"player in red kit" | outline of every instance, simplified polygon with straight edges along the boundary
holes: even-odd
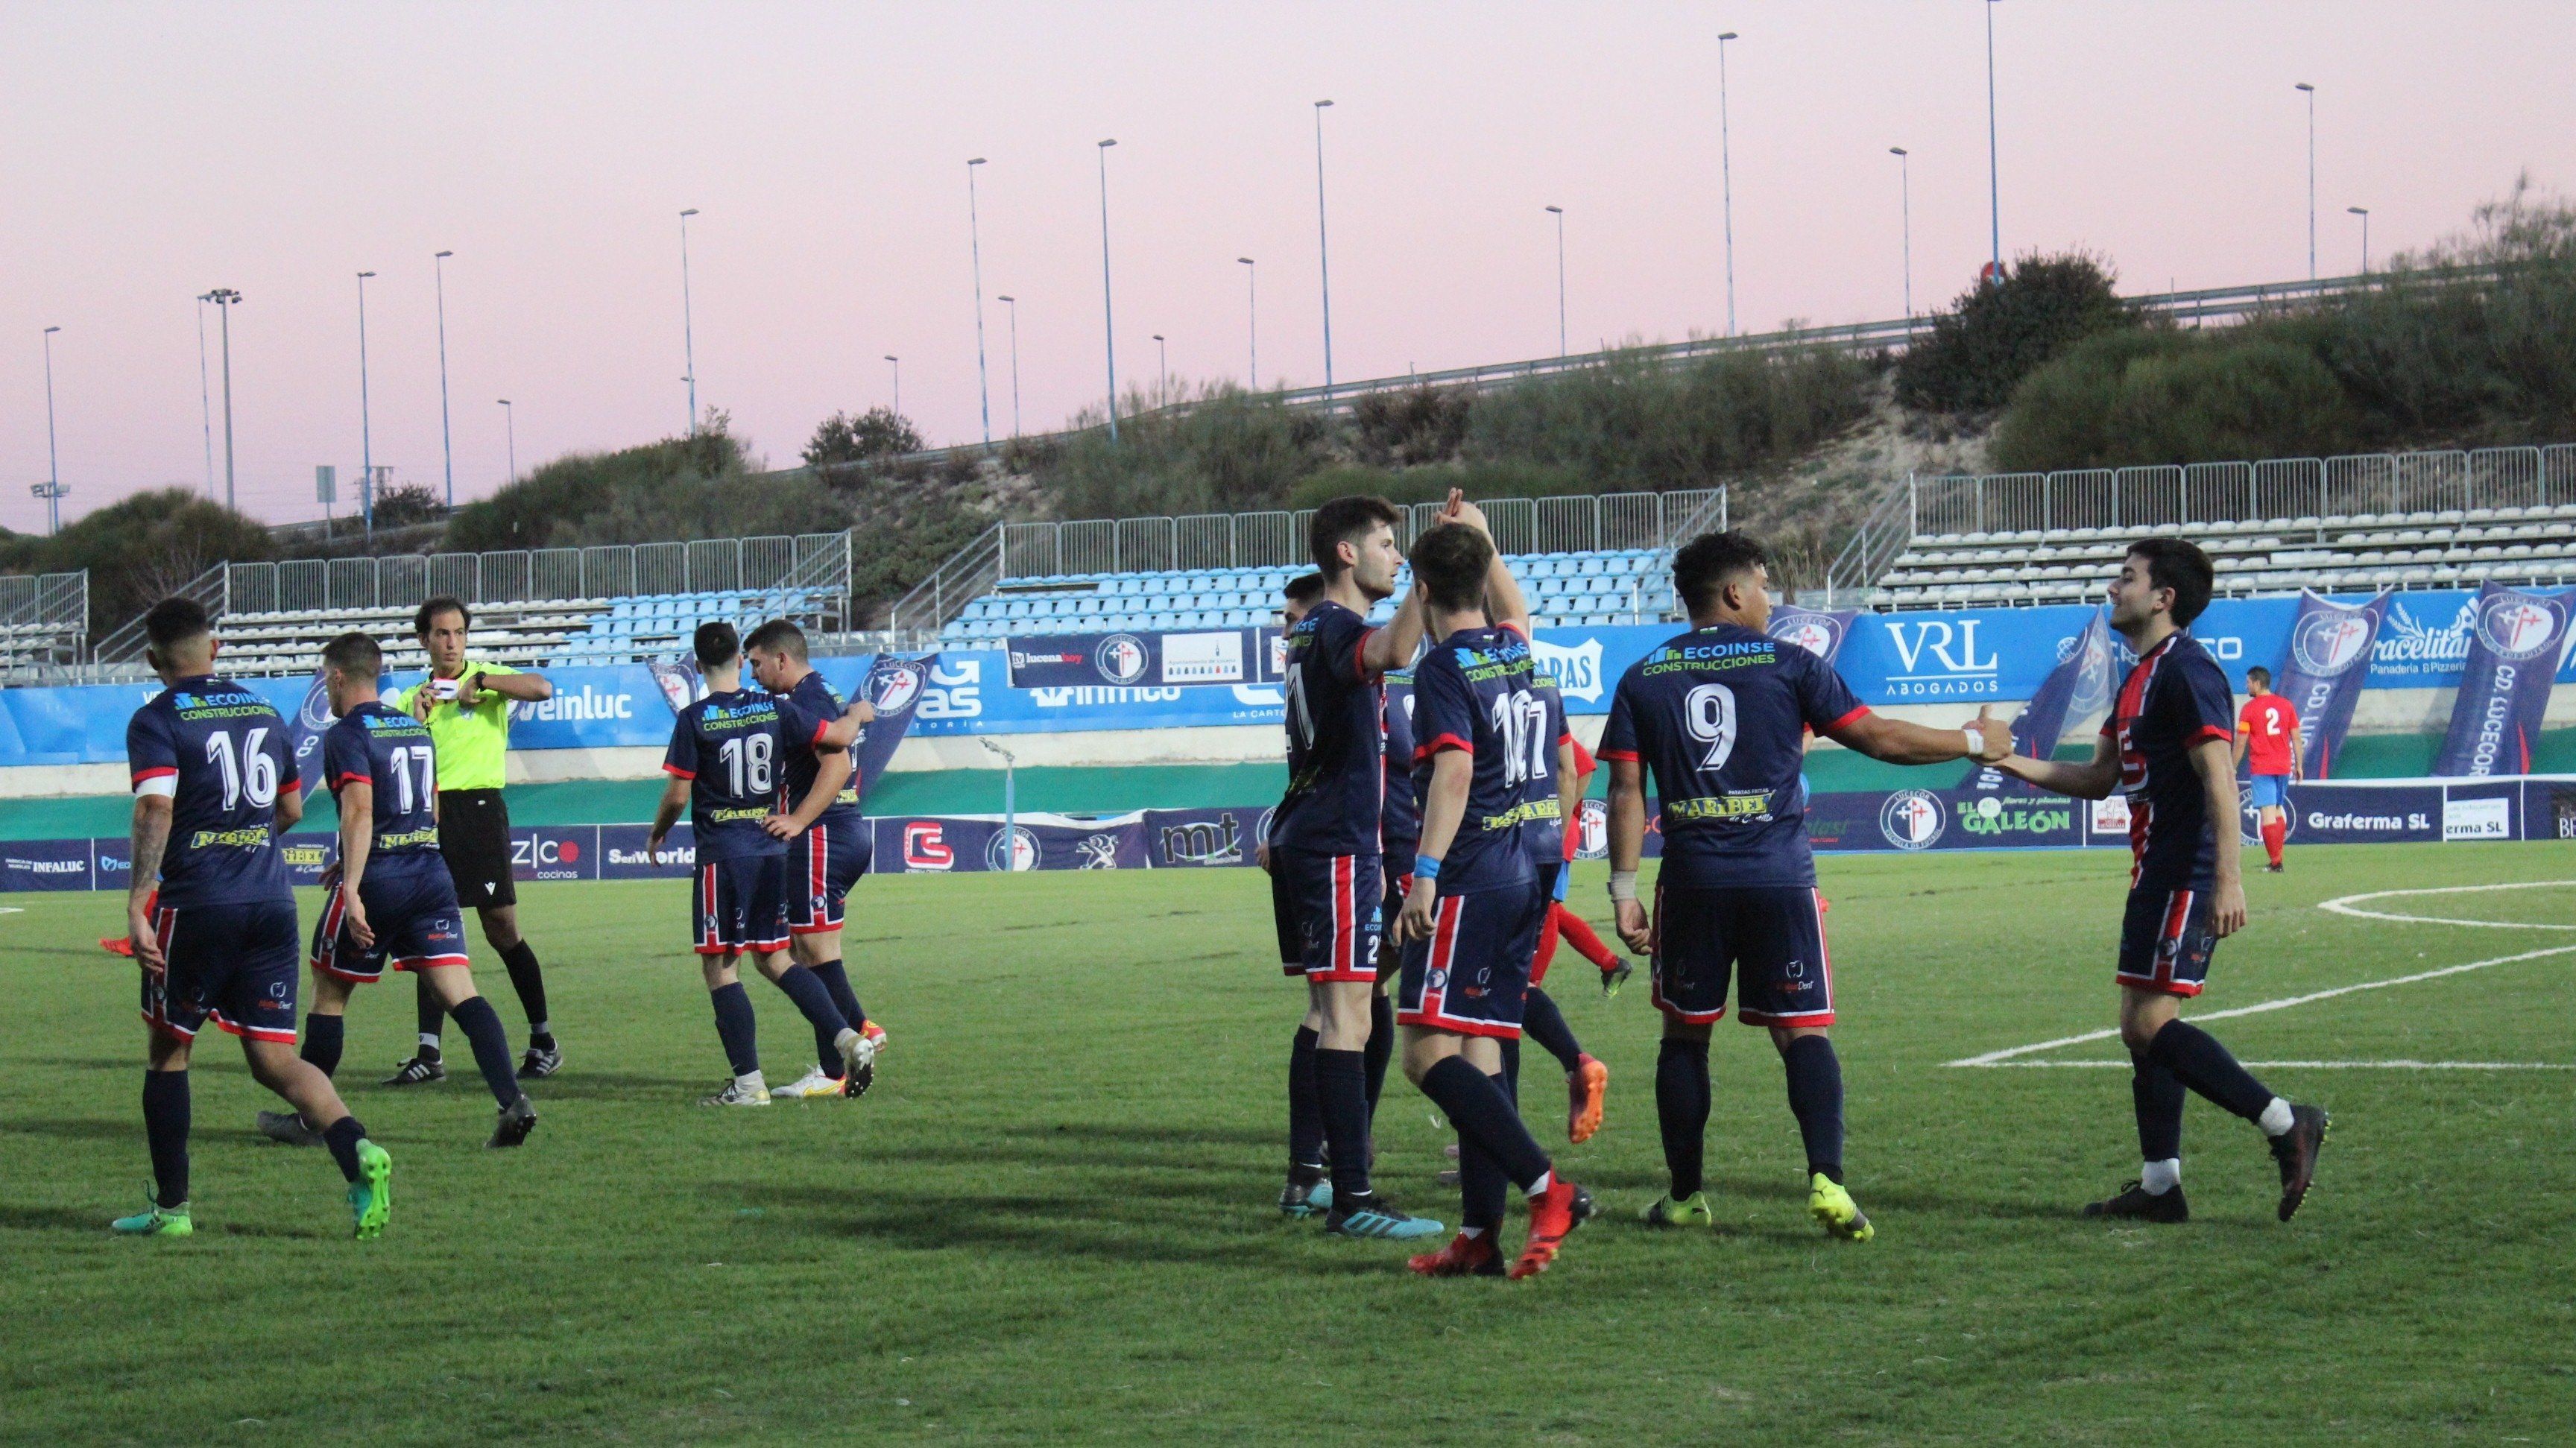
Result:
[[[2300,719],[2287,699],[2271,691],[2269,670],[2257,665],[2246,672],[2249,697],[2238,717],[2234,760],[2238,769],[2246,768],[2250,759],[2252,802],[2257,806],[2261,838],[2268,853],[2268,873],[2282,873],[2287,826],[2288,784],[2298,777]]]

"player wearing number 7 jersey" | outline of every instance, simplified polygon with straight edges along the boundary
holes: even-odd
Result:
[[[1724,1014],[1730,971],[1738,977],[1741,1020],[1768,1028],[1786,1069],[1788,1098],[1805,1146],[1810,1211],[1832,1236],[1866,1242],[1873,1231],[1843,1184],[1842,1081],[1828,1033],[1836,1012],[1800,778],[1806,730],[1888,763],[1909,764],[2000,758],[2012,749],[2008,727],[1982,717],[1971,729],[1937,729],[1875,717],[1820,656],[1768,637],[1769,583],[1763,551],[1749,536],[1733,531],[1700,537],[1676,553],[1673,577],[1694,628],[1647,653],[1620,680],[1597,754],[1612,766],[1609,802],[1611,885],[1619,932],[1631,948],[1653,956],[1653,1000],[1666,1017],[1655,1090],[1671,1193],[1646,1211],[1650,1223],[1711,1225],[1712,1211],[1701,1193],[1703,1141],[1710,1100],[1708,1049],[1711,1027]],[[1660,804],[1664,850],[1651,925],[1635,891],[1645,825],[1644,777],[1651,770]]]
[[[757,969],[785,992],[819,1032],[830,1039],[852,1077],[871,1070],[875,1047],[835,1006],[828,988],[812,971],[785,958],[790,944],[785,873],[787,843],[763,827],[777,803],[779,769],[784,757],[780,704],[765,689],[741,689],[741,644],[733,625],[716,621],[698,627],[692,645],[709,693],[680,711],[663,767],[670,777],[647,846],[658,863],[665,839],[684,808],[691,813],[696,865],[693,893],[693,941],[734,1078],[727,1087],[701,1101],[712,1106],[766,1106],[771,1098],[758,1060],[754,1012],[736,971],[739,957],[749,952]]]

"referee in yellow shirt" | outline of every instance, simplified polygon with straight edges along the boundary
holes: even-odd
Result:
[[[424,602],[415,615],[415,630],[430,659],[430,678],[396,695],[391,703],[427,724],[437,753],[439,844],[461,904],[477,909],[485,937],[503,962],[529,1021],[529,1046],[517,1071],[521,1079],[550,1076],[561,1067],[561,1051],[551,1029],[539,961],[518,930],[509,822],[503,796],[510,703],[550,699],[553,687],[543,676],[468,657],[470,610],[459,598],[439,595]],[[445,1078],[441,1049],[443,1008],[424,977],[418,992],[419,1050],[383,1084],[399,1088]]]

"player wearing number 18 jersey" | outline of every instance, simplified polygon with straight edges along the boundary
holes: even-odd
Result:
[[[663,768],[670,777],[647,844],[655,858],[684,807],[691,815],[696,867],[693,894],[693,940],[733,1076],[733,1082],[701,1103],[718,1106],[765,1106],[771,1098],[758,1060],[755,1016],[735,966],[747,952],[758,970],[780,987],[841,1055],[853,1076],[873,1066],[873,1045],[847,1019],[813,971],[783,958],[790,942],[785,875],[787,843],[764,828],[777,800],[779,766],[783,756],[780,704],[765,689],[741,689],[741,645],[733,625],[719,622],[699,626],[692,643],[708,693],[679,712]]]
[[[1652,650],[1622,676],[1598,752],[1610,765],[1611,890],[1623,939],[1653,956],[1653,1000],[1666,1017],[1655,1091],[1672,1190],[1648,1209],[1648,1221],[1666,1225],[1713,1220],[1701,1191],[1703,1139],[1709,1107],[1709,1028],[1725,1014],[1730,972],[1735,976],[1742,1021],[1771,1029],[1805,1148],[1810,1212],[1835,1237],[1866,1242],[1873,1232],[1843,1184],[1843,1081],[1827,1031],[1835,1018],[1833,979],[1804,815],[1800,772],[1807,729],[1889,763],[1926,764],[2009,751],[2009,731],[1992,720],[1975,731],[1937,730],[1875,717],[1817,654],[1768,637],[1768,573],[1762,549],[1741,532],[1702,536],[1677,552],[1673,576],[1694,628]],[[1652,773],[1665,846],[1650,926],[1634,890],[1645,825],[1643,780]]]

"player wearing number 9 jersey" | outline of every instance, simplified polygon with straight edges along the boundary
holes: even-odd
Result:
[[[1833,984],[1799,777],[1807,729],[1886,762],[1920,764],[2009,753],[2010,731],[1998,721],[1983,721],[1975,732],[1926,728],[1872,716],[1824,660],[1804,648],[1768,637],[1768,569],[1760,546],[1741,533],[1699,537],[1675,555],[1675,582],[1694,627],[1652,650],[1620,679],[1597,754],[1610,765],[1611,890],[1623,939],[1653,956],[1653,1000],[1667,1018],[1657,1073],[1657,1101],[1671,1182],[1671,1195],[1647,1209],[1650,1223],[1711,1223],[1701,1186],[1703,1137],[1709,1106],[1707,1053],[1710,1028],[1724,1013],[1730,973],[1737,975],[1742,1020],[1769,1028],[1786,1067],[1789,1100],[1805,1145],[1811,1213],[1832,1235],[1861,1242],[1873,1231],[1842,1184],[1842,1083],[1827,1029],[1834,1020]],[[1651,927],[1636,898],[1635,882],[1645,826],[1643,776],[1652,772],[1665,842]]]
[[[708,694],[679,711],[663,768],[670,778],[647,844],[656,858],[684,806],[690,812],[694,841],[693,938],[734,1081],[702,1105],[766,1105],[771,1098],[758,1062],[753,1011],[734,964],[745,953],[841,1051],[847,1072],[871,1068],[874,1049],[834,1003],[827,987],[811,970],[783,959],[790,942],[785,873],[787,842],[763,828],[776,803],[784,746],[779,701],[764,689],[741,689],[742,645],[732,624],[701,624],[692,642]]]

